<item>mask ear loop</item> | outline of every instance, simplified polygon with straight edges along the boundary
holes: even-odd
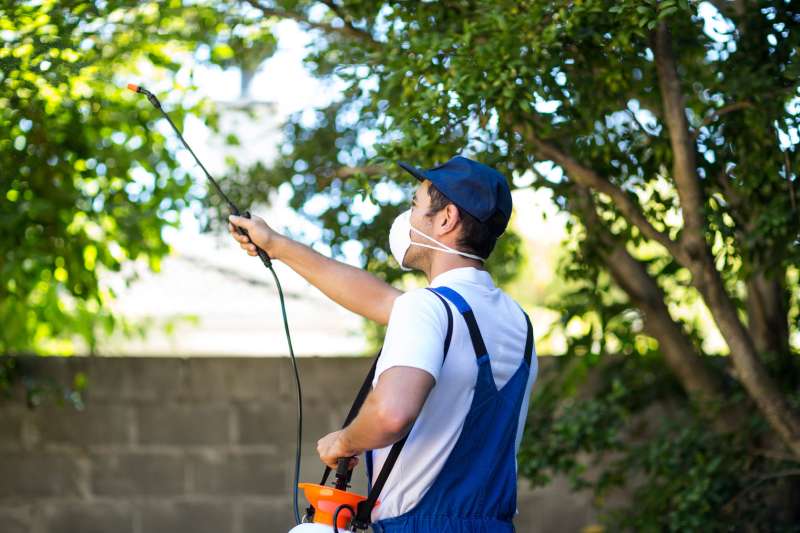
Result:
[[[410,229],[416,233],[426,238],[439,245],[440,247],[431,246],[426,244],[418,243],[411,241],[411,245],[414,245],[456,255],[460,255],[480,261],[485,263],[485,258],[472,254],[456,250],[441,243],[417,229],[409,225]]]

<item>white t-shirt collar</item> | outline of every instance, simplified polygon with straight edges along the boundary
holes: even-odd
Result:
[[[486,270],[481,270],[474,267],[461,267],[448,270],[439,274],[431,280],[430,287],[447,285],[452,282],[462,282],[472,283],[490,288],[494,288],[495,286],[491,276]]]

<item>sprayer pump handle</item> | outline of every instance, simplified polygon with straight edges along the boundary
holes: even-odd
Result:
[[[340,490],[346,490],[348,485],[351,457],[340,457],[337,461],[336,480],[335,487]]]
[[[258,246],[256,246],[256,251],[263,264],[269,268],[271,265],[271,259],[267,253],[262,249]],[[245,211],[244,213],[240,213],[235,207],[236,206],[231,206],[231,210],[233,215],[242,217],[250,219],[251,215],[249,211]],[[247,230],[239,226],[235,226],[237,232],[241,235],[249,237]]]

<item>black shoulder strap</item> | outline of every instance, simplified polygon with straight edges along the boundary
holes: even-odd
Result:
[[[359,503],[357,507],[357,511],[352,523],[355,529],[367,529],[371,521],[371,513],[384,486],[406,442],[411,430],[409,428],[409,432],[399,441],[393,445],[384,463],[378,476],[373,484],[366,500]],[[434,290],[428,289],[438,297],[443,304],[445,308],[447,316],[447,326],[444,345],[443,362],[446,359],[452,337],[453,321],[452,312],[448,303],[438,294]],[[374,367],[369,378],[370,385],[374,374]]]
[[[427,289],[436,296],[441,301],[445,308],[447,316],[447,326],[444,344],[443,363],[447,356],[452,336],[453,322],[453,318],[451,310],[449,305],[445,299],[434,290],[430,288]]]
[[[349,425],[355,417],[363,404],[371,388],[372,382],[381,352],[379,351],[375,357],[368,373],[358,392],[341,428],[343,428]],[[326,465],[320,484],[321,486],[326,484],[332,469]],[[310,505],[306,510],[306,516],[313,517],[314,513],[314,507]]]
[[[526,342],[524,350],[524,358],[529,368],[531,364],[532,359],[533,337],[533,330],[531,322],[528,315],[522,310],[523,314],[525,318],[527,327]]]
[[[434,291],[440,296],[448,299],[454,304],[465,320],[473,347],[475,354],[477,360],[487,355],[487,350],[472,309],[463,297],[456,291],[448,287],[437,287]]]

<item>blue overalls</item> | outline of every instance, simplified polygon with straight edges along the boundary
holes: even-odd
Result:
[[[495,384],[488,354],[473,313],[466,301],[455,291],[445,286],[430,289],[454,303],[466,322],[476,357],[478,373],[474,396],[460,436],[438,476],[417,505],[406,514],[374,522],[372,526],[374,533],[501,533],[514,531],[512,520],[516,511],[516,489],[515,442],[521,406],[526,391],[530,369],[533,344],[532,326],[526,313],[527,337],[523,360],[508,382],[498,390]]]

